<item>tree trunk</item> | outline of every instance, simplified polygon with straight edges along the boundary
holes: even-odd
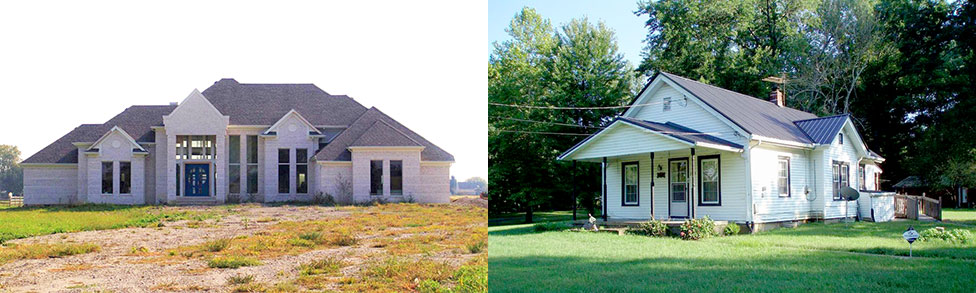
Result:
[[[525,222],[527,224],[533,223],[533,209],[531,205],[526,205]]]

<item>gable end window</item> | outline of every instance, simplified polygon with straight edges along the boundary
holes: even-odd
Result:
[[[778,167],[777,179],[778,191],[780,197],[787,197],[791,196],[790,167],[790,157],[780,156],[777,163]]]
[[[721,176],[719,155],[712,155],[710,156],[701,156],[698,160],[698,175],[700,179],[698,191],[699,191],[699,206],[721,206],[721,191],[720,186]]]
[[[621,164],[622,172],[622,206],[639,206],[639,166],[638,162],[625,162]]]
[[[663,100],[663,111],[670,111],[671,109],[671,105],[672,99],[669,97],[665,97]]]
[[[840,145],[843,145],[844,143],[844,137],[842,133],[838,134],[838,140]]]

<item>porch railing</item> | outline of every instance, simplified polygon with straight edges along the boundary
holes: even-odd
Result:
[[[904,194],[897,194],[895,197],[895,216],[899,218],[904,218],[916,220],[922,215],[928,216],[940,221],[942,220],[942,203],[941,199],[934,199],[923,196],[910,195]]]

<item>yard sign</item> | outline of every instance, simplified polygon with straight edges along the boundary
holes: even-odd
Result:
[[[903,233],[903,237],[910,245],[910,258],[912,255],[912,243],[920,236],[918,232],[911,226]]]

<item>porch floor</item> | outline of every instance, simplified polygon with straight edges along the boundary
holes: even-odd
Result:
[[[650,220],[609,220],[605,221],[601,219],[597,219],[596,224],[598,226],[604,227],[625,228],[632,228],[637,227],[640,223],[644,223]],[[671,227],[677,227],[681,225],[686,220],[682,219],[680,220],[663,220],[662,222]],[[581,226],[585,225],[589,221],[586,219],[579,219],[573,222],[574,226]],[[714,221],[716,227],[720,227],[724,228],[728,223],[728,221]]]

